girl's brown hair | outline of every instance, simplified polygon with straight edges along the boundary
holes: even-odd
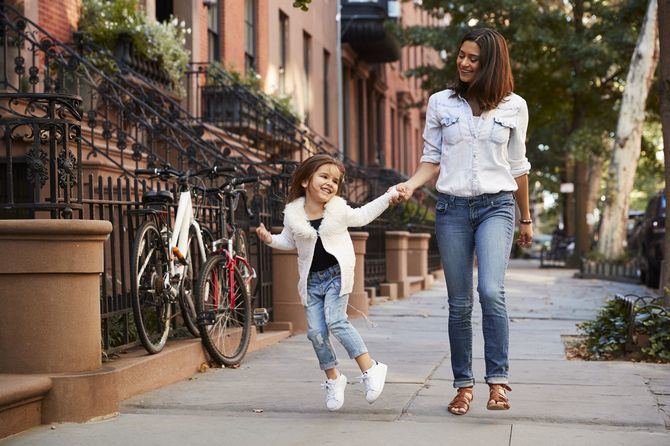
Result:
[[[480,68],[474,80],[469,83],[462,82],[458,75],[453,88],[461,97],[478,101],[483,110],[490,110],[494,108],[507,96],[514,91],[514,83],[506,40],[498,31],[488,28],[479,28],[468,32],[462,39],[458,48],[459,52],[464,42],[469,41],[475,42],[480,47],[480,54],[479,58]]]
[[[303,161],[298,167],[292,176],[287,198],[287,204],[298,198],[305,195],[305,190],[301,184],[305,181],[309,181],[314,174],[321,166],[329,164],[335,165],[341,173],[340,181],[338,185],[338,196],[342,191],[342,184],[344,180],[345,168],[341,161],[327,154],[317,154]]]

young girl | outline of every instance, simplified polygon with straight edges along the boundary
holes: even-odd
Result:
[[[331,411],[339,410],[343,404],[347,378],[336,369],[338,363],[328,333],[333,334],[357,363],[363,373],[361,378],[365,385],[366,400],[371,404],[379,397],[384,387],[388,366],[372,359],[359,333],[347,319],[346,311],[349,295],[352,291],[355,260],[353,244],[347,228],[364,226],[376,218],[388,208],[391,199],[398,195],[394,188],[380,197],[360,208],[353,209],[338,195],[344,176],[344,166],[340,161],[328,155],[322,154],[310,157],[299,166],[293,175],[284,214],[284,226],[282,234],[272,236],[262,224],[255,230],[262,241],[274,248],[285,250],[297,249],[299,274],[298,291],[305,309],[308,326],[307,336],[312,343],[321,367],[328,379],[321,385],[326,391],[326,406]]]

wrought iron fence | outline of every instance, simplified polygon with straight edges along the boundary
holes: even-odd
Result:
[[[73,217],[79,218],[110,221],[114,229],[105,243],[104,256],[104,269],[100,300],[101,309],[103,350],[108,354],[123,350],[138,344],[134,325],[130,300],[130,266],[135,232],[141,223],[143,217],[128,211],[142,207],[141,197],[147,189],[170,190],[177,196],[178,186],[175,182],[167,182],[153,181],[149,183],[129,178],[115,178],[89,175],[86,179],[86,184],[81,208],[74,212]],[[267,308],[270,313],[272,309],[272,298],[271,255],[270,248],[258,241],[254,233],[249,232],[249,228],[252,223],[246,215],[241,205],[236,214],[239,225],[250,235],[250,262],[258,270],[256,301],[254,305]],[[198,220],[216,235],[221,233],[220,218],[223,211],[217,202],[205,202],[201,200],[196,202],[194,208]],[[254,214],[263,221],[268,222],[270,214],[264,192],[258,186],[250,202]],[[170,219],[174,218],[176,211],[176,202],[171,208]]]
[[[582,257],[580,260],[580,271],[575,275],[580,278],[591,278],[632,283],[640,283],[640,278],[639,269],[634,261],[621,262],[604,260],[592,260]]]
[[[47,211],[53,219],[61,214],[68,218],[74,209],[80,209],[82,205],[82,170],[80,162],[82,155],[79,98],[62,94],[38,93],[24,93],[19,96],[11,93],[0,93],[0,124],[4,145],[3,153],[0,157],[1,166],[0,217],[9,218],[33,218],[36,212]]]
[[[213,124],[220,128],[242,135],[249,139],[255,150],[261,150],[272,161],[279,159],[287,159],[301,161],[308,156],[319,153],[337,154],[338,150],[324,139],[319,137],[309,130],[301,127],[296,117],[276,109],[267,95],[253,91],[220,66],[216,64],[202,63],[192,63],[186,74],[187,102],[192,108],[195,119]]]
[[[649,343],[650,337],[656,334],[656,330],[660,327],[666,328],[670,322],[670,309],[663,306],[664,298],[650,295],[625,294],[627,295],[616,294],[615,299],[623,301],[626,309],[627,329],[627,339],[625,347],[626,351],[631,352],[638,351]]]
[[[200,138],[196,131],[176,124],[170,117],[170,109],[162,110],[151,99],[151,92],[140,87],[137,82],[98,68],[78,51],[54,38],[42,28],[22,15],[18,10],[3,4],[0,8],[0,34],[3,52],[0,58],[0,87],[9,94],[13,93],[20,97],[26,94],[66,94],[81,98],[78,110],[83,120],[81,136],[82,143],[87,153],[86,160],[101,156],[129,176],[139,166],[168,164],[180,170],[195,166],[203,167],[214,164],[227,162],[216,145]]]

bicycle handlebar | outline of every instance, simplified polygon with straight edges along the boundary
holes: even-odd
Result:
[[[208,175],[217,176],[235,172],[238,170],[236,166],[214,166],[214,167],[203,169],[195,173],[195,176]]]
[[[164,167],[162,168],[136,169],[135,172],[136,175],[147,175],[166,176],[164,175],[171,176],[180,177],[184,175],[183,173],[176,170],[170,167]]]
[[[245,177],[233,178],[229,183],[233,186],[248,183],[258,182],[258,176],[247,176]]]

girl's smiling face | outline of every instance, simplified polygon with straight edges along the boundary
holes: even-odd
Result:
[[[302,181],[302,186],[305,190],[306,198],[323,204],[326,203],[337,194],[341,179],[341,173],[337,166],[333,164],[324,164],[317,169],[308,181]]]
[[[456,61],[460,80],[465,83],[469,83],[473,81],[480,68],[480,48],[478,44],[472,41],[464,41],[458,54]]]

